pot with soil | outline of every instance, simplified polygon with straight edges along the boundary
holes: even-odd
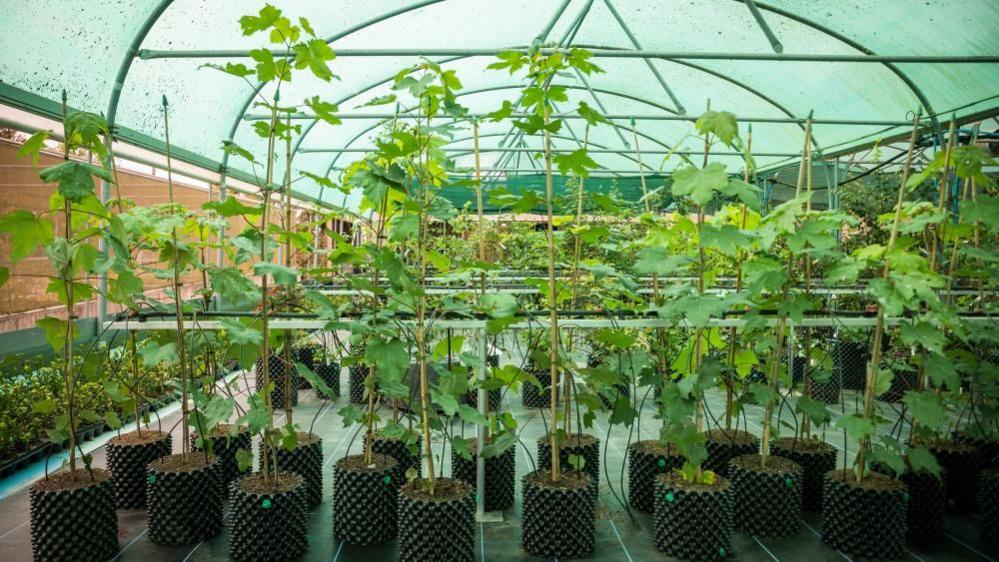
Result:
[[[628,448],[628,471],[629,479],[628,498],[630,506],[642,512],[653,513],[655,504],[655,480],[658,475],[667,473],[683,465],[683,459],[668,446],[662,445],[658,440],[645,440],[632,443]]]
[[[318,506],[322,502],[323,486],[323,477],[322,473],[323,457],[322,441],[319,436],[306,432],[297,432],[297,439],[295,448],[289,451],[283,447],[276,448],[276,462],[279,470],[300,475],[304,480],[306,505],[308,509]]]
[[[979,476],[978,499],[978,504],[980,512],[980,526],[982,539],[993,546],[999,546],[999,468],[992,467],[981,471]]]
[[[510,447],[500,455],[491,457],[485,458],[485,511],[500,511],[513,506],[515,489],[516,447]],[[466,459],[455,453],[454,448],[451,448],[451,455],[452,477],[456,480],[461,480],[474,488],[477,484],[477,438],[467,439],[472,455],[470,459]]]
[[[559,481],[552,481],[550,470],[543,469],[524,475],[522,482],[523,505],[522,528],[522,544],[525,551],[535,556],[561,558],[586,558],[592,556],[595,546],[595,506],[596,498],[592,491],[594,484],[589,474],[583,471],[569,471],[562,473]]]
[[[801,527],[803,480],[803,469],[791,460],[778,456],[768,456],[765,465],[759,453],[737,457],[729,463],[729,477],[732,487],[734,523],[746,533],[771,538],[781,538],[795,535]]]
[[[866,379],[867,363],[869,356],[867,345],[863,343],[841,339],[835,342],[833,350],[834,370],[834,376],[838,378],[843,389],[852,390],[861,390],[865,389]]]
[[[944,485],[940,477],[924,471],[914,472],[910,468],[897,478],[906,485],[906,532],[910,543],[930,548],[944,534],[944,517],[947,507],[947,499]],[[871,470],[887,475],[893,472],[881,463],[871,463]]]
[[[799,465],[802,470],[802,510],[820,512],[822,507],[824,480],[826,473],[834,469],[837,455],[834,447],[827,443],[817,439],[807,438],[800,439],[790,438],[779,438],[771,444],[771,454],[788,459]]]
[[[399,470],[401,474],[405,475],[409,468],[413,468],[417,470],[417,475],[422,477],[422,444],[417,440],[410,444],[403,440],[398,438],[384,436],[376,433],[374,435],[371,447],[373,453],[383,454],[395,458],[399,465]],[[368,437],[366,433],[364,440],[365,448],[367,445]]]
[[[571,466],[569,459],[570,455],[579,456],[585,460],[582,470],[590,476],[590,484],[591,490],[595,495],[599,487],[600,475],[600,441],[597,437],[586,434],[574,434],[566,436],[559,446],[559,455],[561,466]],[[549,436],[543,436],[537,440],[537,448],[539,463],[538,470],[551,470],[551,449]]]
[[[473,562],[476,557],[476,530],[474,489],[464,482],[445,478],[437,478],[433,495],[429,490],[429,482],[419,479],[404,484],[399,491],[398,508],[399,558],[400,562],[450,561]]]
[[[118,551],[118,520],[115,508],[115,493],[112,472],[101,469],[79,469],[74,472],[65,470],[35,483],[30,489],[30,530],[33,559],[37,561],[90,560],[111,560]]]
[[[973,511],[976,504],[977,486],[979,469],[976,450],[971,445],[948,441],[940,441],[928,446],[929,450],[937,460],[944,473],[944,484],[948,502],[948,507],[955,511],[963,513]]]
[[[228,424],[220,424],[209,431],[208,438],[211,444],[212,453],[217,461],[217,469],[221,485],[224,490],[228,490],[229,484],[247,471],[240,471],[236,455],[239,450],[252,452],[251,435],[245,426],[238,428]],[[202,449],[196,434],[192,438],[192,449],[198,450]]]
[[[728,476],[729,462],[734,458],[745,455],[759,453],[760,443],[758,438],[750,433],[736,429],[726,431],[720,428],[706,431],[706,445],[708,456],[702,467],[723,476]]]
[[[872,471],[858,484],[853,470],[833,470],[826,474],[824,493],[822,540],[831,547],[856,557],[883,559],[895,559],[904,557],[906,536],[906,491],[904,482]]]
[[[366,545],[395,540],[398,524],[397,509],[399,488],[403,478],[398,462],[390,455],[372,454],[371,463],[366,463],[363,455],[344,456],[333,465],[333,534],[336,539],[352,545]]]
[[[523,382],[521,390],[521,402],[524,407],[533,408],[549,408],[551,396],[550,373],[547,371],[538,371],[535,369],[529,369],[529,372],[541,383],[541,388],[530,382]]]
[[[286,369],[286,365],[279,351],[269,355],[268,373],[270,380],[274,385],[271,395],[271,403],[276,407],[282,407],[285,403],[286,378],[290,376],[290,397],[292,406],[296,406],[298,402],[299,375],[293,367]],[[261,374],[263,369],[263,358],[258,356],[255,366],[255,390],[259,392],[263,387],[263,378]]]
[[[325,383],[329,387],[333,394],[332,396],[323,396],[328,399],[335,400],[340,396],[340,364],[335,362],[322,362],[316,365],[315,372]]]
[[[304,479],[296,474],[282,472],[265,482],[263,475],[258,473],[247,475],[239,479],[233,486],[229,546],[230,558],[237,561],[282,560],[292,560],[303,554],[308,549],[307,528],[306,485]]]
[[[720,560],[728,557],[731,551],[731,537],[733,522],[733,492],[731,483],[720,475],[714,484],[704,484],[687,481],[676,471],[656,476],[655,487],[655,547],[670,556],[686,560]]]
[[[147,476],[147,503],[148,535],[152,542],[162,545],[182,545],[195,543],[217,536],[223,528],[223,490],[220,485],[217,461],[207,459],[205,454],[193,453],[187,455],[177,454],[164,457],[149,464]]]
[[[952,433],[952,439],[957,442],[970,445],[975,448],[978,467],[982,470],[999,466],[999,439],[983,437],[977,434],[978,432],[970,432],[966,429],[964,430],[959,430]]]
[[[135,431],[118,435],[107,442],[107,467],[114,476],[113,482],[117,507],[121,509],[138,509],[146,507],[146,465],[172,453],[172,435],[161,431],[147,430],[140,433]]]

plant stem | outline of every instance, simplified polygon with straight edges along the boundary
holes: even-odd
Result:
[[[553,211],[553,182],[551,137],[548,128],[550,124],[550,108],[544,103],[543,113],[544,125],[544,146],[547,226],[548,272],[548,297],[550,332],[549,353],[550,363],[549,367],[550,381],[550,412],[552,421],[550,430],[551,480],[557,482],[561,478],[558,436],[558,398],[557,393],[559,377],[558,366],[558,320],[557,316]]]
[[[67,414],[69,430],[68,442],[69,450],[69,465],[71,473],[75,478],[76,468],[76,420],[74,399],[75,389],[75,372],[73,342],[74,312],[74,295],[72,273],[72,266],[68,265],[68,272],[64,269],[61,273],[66,292],[66,304],[67,324],[65,338],[63,345],[64,381],[66,392]],[[63,154],[63,161],[69,161],[69,144],[71,140],[66,127],[67,116],[67,96],[64,90],[62,96],[62,113],[64,129]],[[72,205],[68,199],[64,199],[64,237],[69,245],[72,241]]]
[[[190,446],[188,419],[188,378],[185,329],[183,317],[183,302],[181,292],[178,238],[177,228],[172,228],[173,261],[173,277],[172,282],[174,295],[177,331],[177,341],[181,390],[182,459],[184,464],[188,463]],[[167,165],[167,177],[169,201],[171,205],[171,212],[175,212],[174,206],[174,193],[172,179],[172,163],[167,99],[163,96],[164,135],[165,143],[165,153]]]
[[[893,250],[900,226],[906,186],[910,173],[913,155],[918,138],[918,131],[920,119],[920,115],[918,111],[914,119],[901,180],[897,194],[897,198],[892,226],[887,244],[884,253],[884,265],[881,278],[887,282],[891,270],[889,258]],[[884,316],[884,308],[879,306],[872,341],[871,357],[867,375],[864,397],[864,407],[863,414],[866,419],[873,420],[874,406],[874,395],[878,380],[882,341],[885,321]],[[866,456],[870,448],[870,435],[861,438],[855,461],[854,472],[856,481],[862,481],[865,475],[866,467]]]
[[[427,273],[426,246],[429,198],[425,173],[428,167],[430,142],[430,117],[428,113],[426,124],[427,132],[426,144],[421,148],[419,156],[420,160],[426,159],[422,172],[418,176],[419,195],[418,218],[419,223],[417,252],[419,277],[419,296],[417,304],[417,329],[416,333],[420,388],[422,428],[424,448],[427,459],[430,495],[435,495],[436,478],[430,432],[426,350],[426,281]],[[421,134],[418,130],[417,137],[419,143]],[[421,95],[421,108],[425,106]]]
[[[262,342],[261,346],[262,368],[262,385],[264,389],[264,401],[268,416],[268,424],[263,436],[261,446],[261,469],[265,486],[270,485],[271,474],[270,469],[271,460],[272,436],[274,417],[271,392],[269,388],[270,384],[269,364],[270,362],[268,277],[265,272],[261,277],[261,297],[262,301],[261,322]],[[275,131],[277,123],[277,107],[278,99],[275,95],[274,104],[271,108],[271,115],[268,139],[268,146],[265,182],[261,192],[263,208],[261,220],[261,261],[267,261],[267,233],[269,226],[269,210],[270,192],[273,175],[273,165],[275,146]],[[275,478],[277,473],[276,460],[274,466]]]
[[[725,426],[726,434],[732,430],[732,421],[734,413],[734,379],[733,374],[736,368],[735,360],[738,346],[737,335],[737,328],[732,326],[729,333],[730,345],[728,357],[729,369],[726,376],[726,393]],[[752,130],[750,125],[747,136],[745,153],[743,181],[749,183],[751,176],[751,167],[750,158],[752,142]],[[735,293],[739,294],[742,288],[743,276],[742,265],[745,258],[744,251],[740,248],[737,252],[735,268],[736,274]],[[740,230],[745,230],[747,224],[748,206],[743,202],[741,209]]]
[[[292,264],[291,255],[292,208],[291,203],[291,133],[290,114],[286,114],[285,163],[286,167],[284,191],[283,195],[285,240],[284,255],[284,265],[290,268]],[[284,335],[283,362],[285,414],[286,418],[285,423],[289,428],[293,427],[292,393],[297,391],[297,385],[293,385],[295,371],[297,367],[291,356],[294,332],[286,328]]]

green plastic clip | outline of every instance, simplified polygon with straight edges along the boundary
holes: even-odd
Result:
[[[147,477],[147,482],[150,484],[155,484],[157,480],[157,478],[155,474],[149,474]]]
[[[272,507],[272,503],[271,499],[265,497],[262,501],[261,505],[263,509],[269,509]]]
[[[390,475],[386,475],[383,479],[383,483],[387,485],[391,483],[392,479]]]
[[[669,503],[672,503],[675,499],[673,492],[667,492],[665,496],[665,500]]]
[[[720,547],[719,550],[719,555],[722,557],[726,557],[727,555],[727,551],[724,547]]]
[[[785,484],[788,488],[792,488],[794,484],[794,480],[790,477],[785,478]]]
[[[666,465],[666,459],[662,458],[660,458],[657,460],[657,464],[659,468],[664,468]]]

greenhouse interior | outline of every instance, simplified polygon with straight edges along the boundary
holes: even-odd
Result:
[[[994,0],[239,0],[2,0],[0,66],[0,561],[513,561],[587,559],[602,561],[995,561],[999,556],[999,3]]]

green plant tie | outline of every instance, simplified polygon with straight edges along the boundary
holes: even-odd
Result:
[[[272,507],[272,503],[271,499],[267,498],[265,498],[264,500],[263,498],[261,505],[263,509],[269,509]]]
[[[727,554],[727,552],[725,548],[724,547],[720,547],[719,550],[719,554],[721,557],[725,557]]]
[[[660,458],[657,460],[657,464],[659,468],[664,468],[666,465],[666,459],[662,458]]]
[[[665,496],[665,500],[669,503],[672,503],[675,499],[673,492],[667,492]]]
[[[390,475],[386,475],[383,479],[383,483],[387,485],[390,484],[392,479]]]
[[[149,474],[147,477],[147,482],[150,484],[155,484],[157,480],[157,478],[155,474]]]
[[[910,500],[910,496],[908,492],[904,492],[903,495],[903,497],[904,501],[908,502]]]
[[[794,484],[794,480],[790,477],[785,478],[785,484],[788,488],[792,488]]]

